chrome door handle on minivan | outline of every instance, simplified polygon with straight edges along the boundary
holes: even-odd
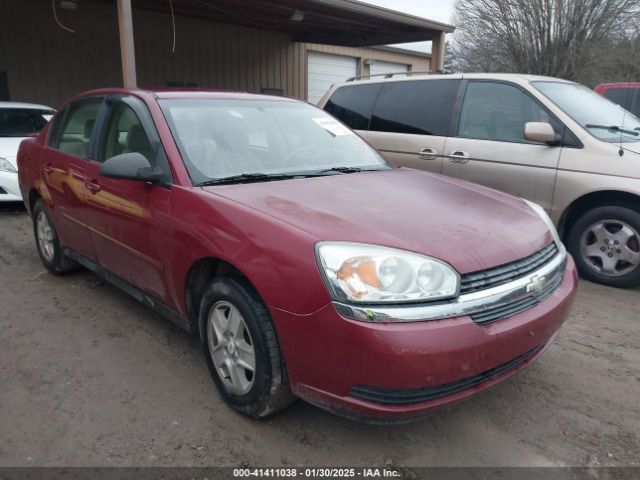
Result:
[[[425,160],[432,160],[436,158],[438,154],[437,150],[434,149],[429,147],[423,147],[425,148],[421,148],[418,152],[419,158]]]
[[[450,162],[464,164],[468,162],[470,158],[470,154],[464,151],[452,151],[449,155]]]

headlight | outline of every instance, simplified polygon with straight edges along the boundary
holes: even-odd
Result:
[[[448,265],[438,260],[422,255],[386,247],[338,242],[320,242],[317,248],[318,263],[334,300],[364,303],[388,303],[415,302],[454,297],[458,295],[460,280],[459,274]]]
[[[0,158],[0,171],[12,173],[17,173],[17,171],[9,161],[4,158]]]
[[[556,228],[553,222],[546,212],[543,207],[536,203],[523,199],[538,216],[544,221],[553,237],[555,243],[561,253],[566,252],[566,249],[560,238]]]

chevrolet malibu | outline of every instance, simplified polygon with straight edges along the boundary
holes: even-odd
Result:
[[[295,100],[247,94],[99,89],[71,100],[36,138],[22,142],[18,155],[20,190],[33,219],[37,249],[44,266],[54,274],[62,274],[81,264],[201,339],[208,367],[221,396],[233,409],[253,417],[263,417],[284,408],[297,397],[342,415],[374,421],[407,421],[424,415],[429,409],[468,397],[514,374],[534,361],[550,344],[567,315],[576,285],[575,267],[545,212],[538,205],[469,183],[395,167],[339,121],[315,107]]]

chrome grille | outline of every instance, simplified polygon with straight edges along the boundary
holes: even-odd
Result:
[[[555,243],[551,243],[537,252],[527,257],[513,262],[489,269],[470,273],[461,276],[461,284],[460,295],[465,294],[494,287],[511,281],[534,271],[540,268],[552,259],[558,253],[558,249]]]

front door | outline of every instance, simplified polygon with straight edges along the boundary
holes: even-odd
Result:
[[[446,139],[442,174],[491,187],[536,202],[550,212],[552,202],[557,168],[562,148],[528,141],[524,137],[524,127],[527,122],[550,122],[558,134],[562,134],[562,126],[545,108],[519,86],[510,83],[489,81],[469,81],[462,105],[456,135]]]
[[[90,97],[76,101],[57,115],[52,125],[47,145],[43,152],[41,166],[46,187],[50,197],[55,226],[62,245],[71,249],[90,260],[96,260],[87,224],[87,216],[84,207],[88,192],[86,185],[87,180],[86,169],[91,151],[94,126],[103,102],[103,97]]]
[[[450,129],[450,125],[453,108],[460,83],[459,79],[432,79],[430,80],[401,80],[385,83],[378,97],[368,131],[365,138],[387,158],[397,165],[433,172],[441,173],[445,141]]]
[[[95,154],[96,161],[88,164],[87,173],[91,193],[87,201],[88,216],[94,247],[100,265],[122,279],[162,301],[168,302],[165,262],[170,235],[168,218],[171,192],[168,164],[150,115],[142,101],[130,96],[120,96],[106,100],[109,107],[98,138]],[[160,168],[166,174],[164,184],[154,185],[139,181],[106,178],[100,175],[100,165],[107,159],[126,152],[139,152],[148,159],[152,166]]]

